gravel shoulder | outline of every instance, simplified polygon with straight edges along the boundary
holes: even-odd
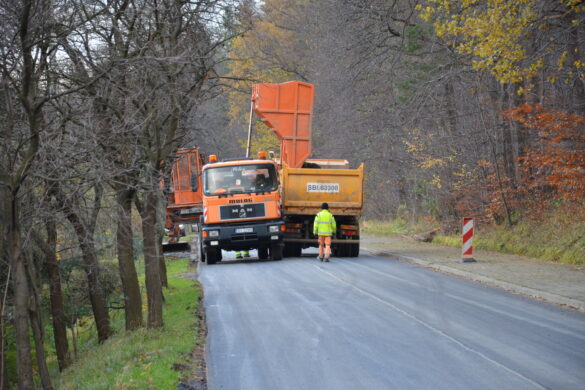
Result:
[[[413,263],[442,272],[451,274],[524,295],[581,311],[585,313],[585,267],[578,267],[569,265],[544,262],[536,259],[492,252],[474,250],[475,263],[461,263],[461,249],[424,243],[401,237],[384,237],[361,235],[361,250],[380,256],[384,256],[395,260]]]

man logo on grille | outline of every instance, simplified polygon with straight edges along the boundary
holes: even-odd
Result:
[[[239,217],[241,218],[245,218],[247,216],[246,213],[245,209],[243,208],[242,207],[239,211]]]

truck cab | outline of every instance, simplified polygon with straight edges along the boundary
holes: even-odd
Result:
[[[203,167],[202,173],[203,195],[203,215],[201,227],[201,238],[202,252],[209,265],[222,260],[222,250],[232,250],[237,251],[257,249],[259,259],[266,259],[270,256],[274,260],[282,260],[283,250],[284,223],[282,218],[278,174],[275,162],[261,158],[255,159],[241,159],[218,162],[215,156],[210,156],[210,162]]]

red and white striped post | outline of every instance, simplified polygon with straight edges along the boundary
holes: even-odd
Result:
[[[473,245],[472,247],[474,233],[473,218],[467,217],[463,217],[462,242],[462,255],[461,262],[473,262],[477,261],[473,258]]]

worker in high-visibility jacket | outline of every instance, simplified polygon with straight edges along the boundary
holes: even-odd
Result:
[[[318,236],[319,250],[319,254],[318,258],[320,261],[329,262],[331,251],[331,244],[332,238],[335,234],[336,230],[336,224],[334,216],[330,213],[328,204],[326,202],[321,205],[321,210],[315,217],[313,228],[313,234]]]

